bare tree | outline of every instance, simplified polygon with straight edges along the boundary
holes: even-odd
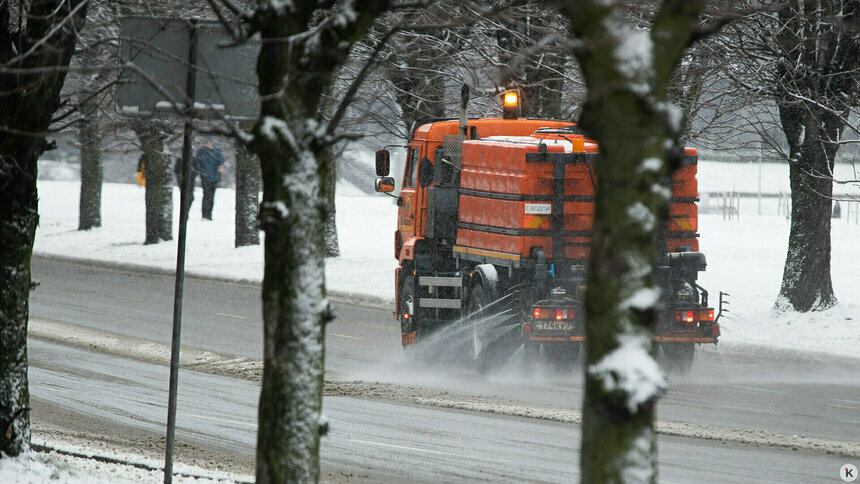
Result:
[[[235,205],[235,247],[239,247],[260,244],[258,216],[259,204],[259,195],[261,187],[261,180],[260,163],[255,154],[249,151],[243,142],[237,140],[236,144],[235,169],[236,178]]]
[[[398,143],[409,138],[410,130],[422,120],[455,116],[459,89],[465,81],[472,89],[468,116],[499,116],[501,111],[498,94],[512,86],[523,90],[523,115],[569,119],[574,116],[582,99],[583,88],[577,66],[566,54],[567,25],[557,10],[544,8],[539,2],[496,1],[483,3],[441,1],[415,7],[399,9],[382,17],[377,28],[371,31],[366,42],[359,42],[338,78],[349,82],[374,51],[375,42],[395,25],[399,29],[377,58],[377,66],[363,86],[359,97],[373,101],[353,106],[344,123],[348,130],[387,143]],[[402,123],[393,123],[391,119],[399,119]]]
[[[860,32],[846,28],[846,20],[860,15],[860,3],[848,0],[824,0],[816,2],[793,2],[783,0],[763,3],[750,2],[751,14],[734,23],[720,36],[717,46],[728,60],[719,64],[718,78],[734,92],[730,110],[723,114],[736,132],[755,134],[754,140],[789,163],[792,198],[791,230],[777,308],[801,311],[825,309],[836,303],[830,274],[831,256],[831,207],[833,192],[833,168],[846,128],[858,135],[858,128],[850,122],[860,104]]]
[[[101,157],[106,108],[110,99],[110,88],[116,80],[116,72],[113,65],[105,66],[107,58],[113,60],[110,54],[114,49],[118,30],[116,4],[102,1],[92,1],[89,10],[89,21],[80,34],[79,46],[70,66],[70,72],[63,89],[63,94],[71,101],[61,115],[55,118],[52,129],[60,130],[77,127],[77,136],[80,147],[80,171],[79,230],[87,230],[101,226],[102,165]]]
[[[500,65],[500,86],[507,89],[516,88],[522,90],[521,116],[551,119],[561,119],[564,112],[562,94],[564,85],[566,65],[565,52],[562,41],[566,38],[556,33],[566,31],[566,26],[561,16],[553,9],[542,8],[538,2],[530,1],[519,7],[507,9],[506,14],[496,22]]]
[[[39,156],[52,146],[45,139],[53,115],[60,103],[60,93],[79,32],[86,17],[88,2],[84,0],[34,0],[29,2],[0,2],[0,245],[3,249],[0,253],[0,453],[14,456],[30,448],[29,393],[27,371],[27,331],[29,292],[32,286],[30,264],[36,227],[38,222],[37,163]]]
[[[789,147],[790,177],[792,192],[792,217],[789,241],[778,307],[804,311],[827,308],[836,303],[830,275],[832,181],[835,158],[851,108],[860,102],[860,34],[844,30],[839,24],[839,17],[855,17],[860,14],[860,3],[848,0],[828,0],[800,4],[788,2],[780,8],[776,20],[778,29],[774,39],[777,81],[775,91],[781,124]]]
[[[218,4],[211,2],[224,22],[239,39],[259,31],[262,43],[257,66],[262,107],[251,136],[235,131],[260,158],[263,177],[263,200],[260,217],[266,234],[264,252],[265,268],[262,292],[264,331],[264,367],[259,409],[259,425],[257,449],[257,482],[315,482],[319,480],[319,447],[323,382],[324,326],[334,316],[325,295],[324,254],[325,189],[329,167],[324,158],[327,147],[336,140],[334,132],[356,90],[350,88],[330,119],[323,117],[323,93],[332,85],[335,69],[344,62],[352,45],[368,30],[375,19],[390,5],[386,0],[358,2],[259,2],[250,14],[229,0]],[[234,15],[238,21],[230,22],[221,7]]]
[[[101,144],[102,136],[97,115],[98,106],[94,101],[87,101],[82,106],[83,115],[81,119],[78,134],[78,140],[80,144],[80,184],[79,221],[78,230],[88,230],[92,228],[101,227],[102,222],[101,217],[102,174],[101,157]]]
[[[136,120],[133,124],[134,129],[139,139],[143,153],[140,160],[143,165],[143,172],[146,179],[145,193],[146,217],[144,244],[152,244],[172,240],[173,206],[173,172],[170,154],[166,146],[169,131],[168,124],[152,118]]]
[[[657,474],[653,422],[656,403],[666,384],[653,357],[652,331],[660,309],[660,291],[655,272],[659,229],[667,218],[671,194],[670,173],[679,165],[681,152],[678,139],[680,129],[678,108],[669,103],[667,87],[684,52],[699,29],[698,17],[705,1],[668,0],[659,5],[647,29],[634,28],[621,3],[594,0],[586,2],[568,2],[561,4],[575,38],[574,54],[579,61],[588,92],[580,123],[600,144],[600,153],[595,166],[598,179],[585,302],[586,310],[586,355],[581,454],[582,482],[655,482]]]

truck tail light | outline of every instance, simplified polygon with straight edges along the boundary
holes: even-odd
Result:
[[[531,332],[531,324],[529,323],[524,323],[523,326],[523,334],[525,335],[529,335]]]
[[[575,310],[572,308],[541,308],[535,307],[533,310],[533,315],[534,319],[554,319],[558,321],[573,319],[575,316]]]
[[[694,311],[690,310],[684,311],[675,311],[675,321],[689,323],[691,323],[695,321],[694,315]]]
[[[714,322],[714,309],[710,308],[708,309],[703,309],[677,310],[674,314],[674,320],[677,322],[691,323],[700,322]]]

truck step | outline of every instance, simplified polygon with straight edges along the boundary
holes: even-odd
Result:
[[[461,299],[446,299],[424,298],[420,298],[419,306],[423,308],[436,308],[459,309],[461,308]]]
[[[428,276],[422,276],[418,278],[418,286],[433,286],[456,287],[462,287],[462,277],[450,277]]]

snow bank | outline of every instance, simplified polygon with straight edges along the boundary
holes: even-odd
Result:
[[[121,484],[162,482],[164,475],[162,470],[152,470],[138,466],[104,462],[87,458],[52,452],[43,453],[39,452],[28,452],[13,458],[6,457],[0,458],[0,483],[39,484],[47,482],[56,482],[66,484]],[[174,475],[173,482],[180,483],[205,483],[236,482],[231,478],[214,478],[202,477],[207,472],[201,469],[188,469],[188,473],[199,477],[191,477],[187,475]],[[251,476],[242,476],[247,480]]]

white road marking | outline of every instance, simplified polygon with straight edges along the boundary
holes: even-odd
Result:
[[[235,315],[226,313],[221,313],[219,312],[215,314],[217,315],[230,318],[239,319],[248,319],[247,317],[239,315]]]
[[[830,400],[846,403],[856,404],[860,405],[860,401],[847,400],[843,399],[838,399],[834,398]]]
[[[826,403],[826,405],[837,408],[846,409],[856,409],[857,407],[842,405],[830,403]]]
[[[357,340],[363,340],[363,338],[345,335],[341,334],[333,333],[328,333],[329,335],[342,338]]]
[[[191,417],[196,418],[232,424],[248,426],[248,427],[257,428],[257,424],[255,423],[245,422],[219,418],[200,415],[194,414],[183,414],[183,416]]]
[[[758,393],[785,393],[777,390],[773,390],[762,388],[751,387],[740,385],[732,385],[736,388]]]

